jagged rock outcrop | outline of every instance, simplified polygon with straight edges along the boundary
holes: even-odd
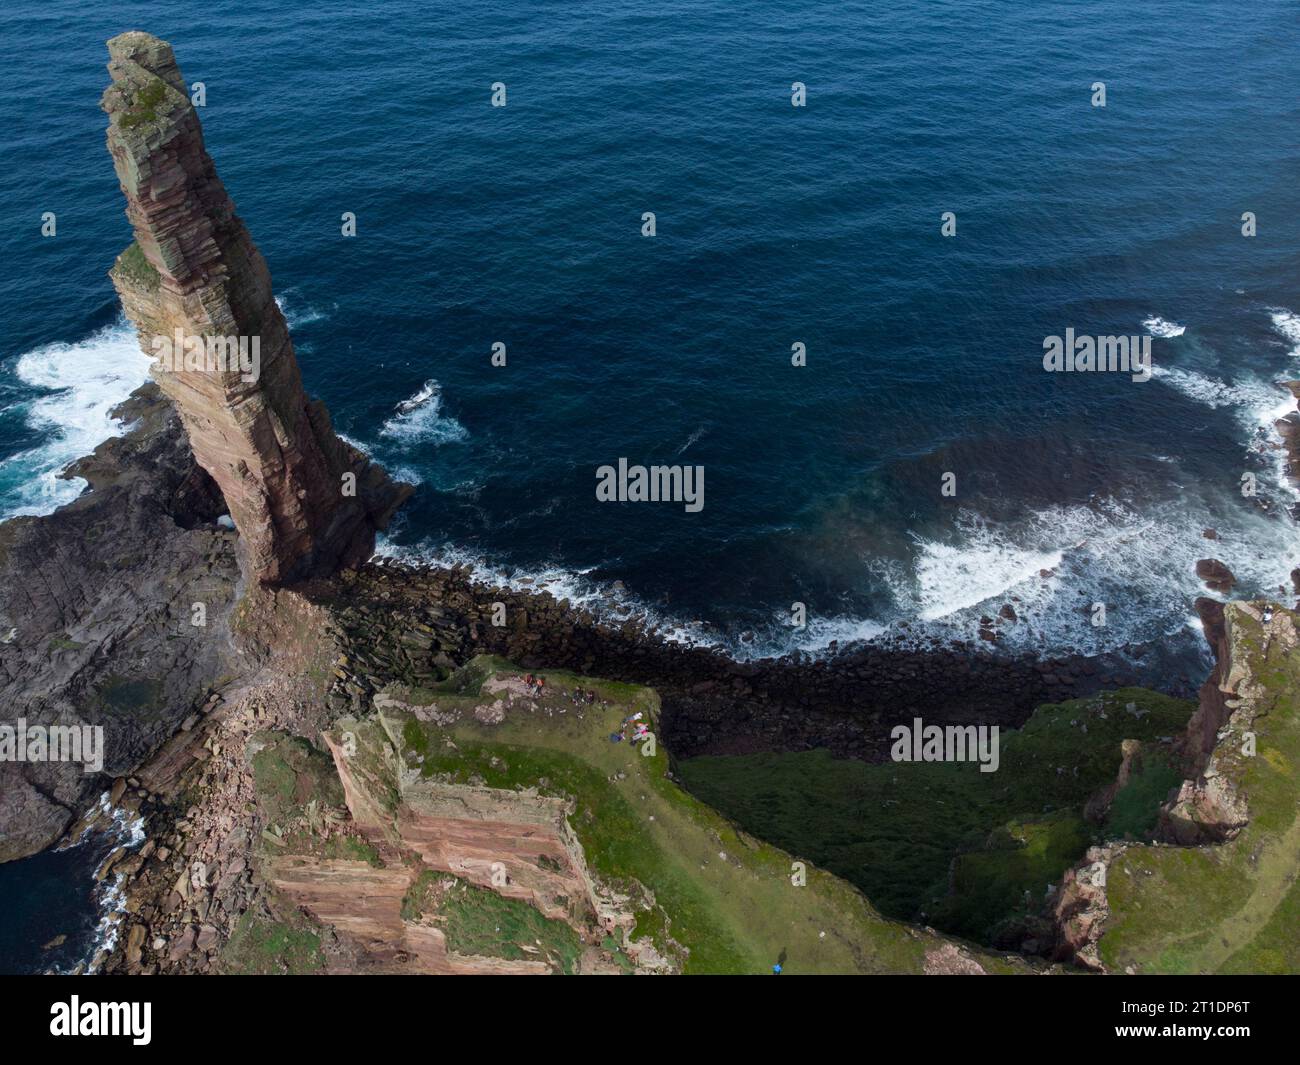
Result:
[[[1263,609],[1247,603],[1231,603],[1227,609],[1209,610],[1198,600],[1206,631],[1216,654],[1216,666],[1203,687],[1200,705],[1189,726],[1185,751],[1189,776],[1160,814],[1160,835],[1165,840],[1184,845],[1222,842],[1234,838],[1249,821],[1247,802],[1234,779],[1233,767],[1242,761],[1241,737],[1248,732],[1267,691],[1264,682],[1250,669],[1248,652],[1243,642],[1247,623],[1260,620]],[[1279,610],[1272,612],[1268,640],[1277,653],[1287,654],[1297,646],[1297,633],[1290,613]]]
[[[127,434],[104,443],[66,472],[87,479],[90,491],[49,516],[15,518],[0,525],[0,725],[99,726],[103,731],[103,772],[86,773],[75,761],[0,762],[0,862],[23,857],[53,844],[79,811],[115,777],[128,772],[207,702],[212,688],[243,665],[230,643],[228,624],[238,578],[233,533],[215,524],[225,505],[211,479],[196,465],[174,411],[153,385],[144,386],[116,413],[135,424]],[[194,604],[203,604],[202,625],[195,624]]]
[[[127,314],[137,326],[143,350],[157,357],[153,376],[177,407],[197,459],[219,485],[240,535],[241,567],[248,578],[271,585],[330,573],[362,562],[373,552],[374,536],[413,489],[389,480],[383,470],[336,436],[324,405],[307,399],[285,320],[274,299],[268,267],[236,212],[205,149],[199,121],[169,44],[149,35],[131,31],[109,40],[111,84],[101,102],[109,117],[107,140],[137,239],[118,259],[110,274]]]
[[[1141,740],[1126,739],[1121,742],[1121,763],[1115,779],[1090,797],[1084,808],[1084,816],[1087,821],[1099,825],[1104,824],[1116,797],[1130,782],[1134,777],[1141,774],[1145,768],[1144,749]]]
[[[1084,862],[1067,871],[1052,906],[1056,935],[1055,958],[1113,972],[1293,972],[1300,957],[1292,933],[1300,836],[1293,768],[1300,745],[1295,713],[1300,704],[1300,622],[1295,613],[1268,603],[1232,602],[1225,605],[1204,598],[1196,603],[1217,662],[1181,743],[1186,777],[1161,807],[1154,842],[1112,843],[1090,849]],[[1126,746],[1124,773],[1140,752]]]
[[[1163,841],[1184,845],[1230,840],[1247,822],[1246,804],[1229,784],[1211,768],[1222,729],[1233,713],[1227,701],[1242,678],[1239,670],[1230,684],[1227,679],[1232,669],[1232,652],[1225,604],[1202,596],[1195,604],[1216,663],[1201,690],[1198,706],[1181,741],[1182,756],[1187,777],[1160,810],[1158,834]],[[1110,914],[1107,897],[1107,872],[1113,860],[1127,849],[1120,842],[1090,848],[1082,862],[1067,870],[1052,901],[1051,916],[1055,931],[1054,960],[1070,960],[1090,970],[1105,969],[1097,948]],[[1142,744],[1132,740],[1123,741],[1123,759],[1115,781],[1090,799],[1084,815],[1093,822],[1101,824],[1115,797],[1142,763]]]
[[[1098,970],[1103,968],[1097,949],[1097,942],[1104,930],[1109,912],[1106,891],[1108,867],[1115,856],[1124,851],[1123,843],[1089,848],[1082,863],[1066,871],[1052,906],[1052,914],[1057,930],[1058,940],[1053,956],[1054,960],[1071,960],[1086,968]]]

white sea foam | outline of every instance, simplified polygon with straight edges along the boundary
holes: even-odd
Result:
[[[595,567],[573,569],[557,565],[542,565],[530,568],[511,566],[458,546],[444,544],[434,545],[427,541],[411,545],[397,545],[381,534],[377,541],[375,555],[408,563],[424,563],[448,567],[463,566],[468,570],[472,581],[483,586],[505,588],[519,592],[549,592],[557,601],[567,601],[573,608],[585,610],[602,621],[621,622],[634,617],[665,640],[689,645],[710,646],[723,645],[718,636],[704,622],[676,619],[611,584],[596,581],[589,577]]]
[[[106,878],[93,887],[98,919],[92,939],[83,956],[71,971],[96,972],[96,960],[114,949],[119,938],[126,900],[126,875],[120,873]],[[97,806],[100,815],[69,847],[81,847],[95,839],[108,846],[105,857],[120,846],[133,851],[142,845],[146,837],[143,818],[136,813],[111,805],[108,791],[100,794]]]
[[[287,326],[291,330],[322,320],[327,317],[325,313],[312,306],[301,303],[296,294],[292,291],[275,297],[275,301],[285,319]]]
[[[919,619],[926,621],[936,620],[1007,594],[1025,582],[1040,580],[1039,572],[1053,569],[1061,564],[1064,552],[1059,548],[1038,549],[1018,547],[983,524],[969,524],[961,541],[956,545],[918,539],[918,552],[914,570]]]
[[[855,644],[871,642],[888,633],[890,627],[881,621],[842,615],[827,617],[809,616],[802,631],[791,628],[788,614],[781,613],[774,620],[772,625],[756,641],[732,641],[725,645],[731,653],[743,659],[755,657],[779,657],[792,651],[798,651],[816,655],[827,651],[834,645],[836,649]]]
[[[424,478],[418,470],[407,464],[379,460],[391,477],[399,481],[415,485],[423,483]],[[352,437],[336,430],[338,437],[353,447],[368,458],[377,460],[371,447]]]
[[[140,350],[134,329],[123,320],[79,342],[48,344],[20,356],[12,370],[22,384],[43,393],[24,403],[27,427],[42,438],[38,445],[0,461],[0,520],[14,516],[46,514],[75,499],[86,485],[82,479],[64,480],[56,475],[73,460],[91,453],[100,442],[121,432],[124,426],[108,413],[147,380],[151,358]]]
[[[1012,605],[1018,620],[997,622],[1000,649],[1045,654],[1099,654],[1164,636],[1199,640],[1199,624],[1188,623],[1190,604],[1198,596],[1211,594],[1195,575],[1196,560],[1212,555],[1230,566],[1242,588],[1276,592],[1300,558],[1300,543],[1290,522],[1246,509],[1213,513],[1190,500],[1134,508],[1112,500],[1088,505],[1048,507],[1007,526],[990,523],[971,512],[960,512],[951,539],[915,538],[915,556],[888,566],[873,561],[873,571],[885,574],[894,603],[875,617],[821,616],[811,602],[806,628],[792,629],[788,614],[779,610],[761,631],[728,635],[701,621],[681,618],[590,577],[591,569],[569,570],[554,565],[528,570],[501,565],[459,548],[399,547],[382,539],[377,553],[398,559],[467,566],[477,583],[517,590],[545,591],[608,621],[634,617],[665,639],[689,645],[720,647],[741,660],[799,651],[818,654],[860,642],[881,642],[903,646],[962,640],[992,650],[979,636],[983,617],[997,617],[1003,603]],[[1106,604],[1106,625],[1093,625],[1095,602]],[[1215,524],[1222,538],[1210,544],[1200,533]]]
[[[91,947],[86,958],[87,972],[96,972],[96,959],[111,952],[116,945],[119,937],[126,903],[126,874],[118,873],[108,878],[97,887],[95,896],[100,916]],[[116,834],[119,843],[134,851],[145,841],[144,822],[138,815],[120,809],[112,809],[111,814],[111,831]],[[100,801],[107,804],[107,794]]]
[[[1055,654],[1076,653],[1094,654],[1183,632],[1189,606],[1196,597],[1210,594],[1195,575],[1195,561],[1211,555],[1229,565],[1243,590],[1277,591],[1300,558],[1300,544],[1290,521],[1244,508],[1213,514],[1194,500],[1145,505],[1139,510],[1113,500],[1086,506],[1047,507],[1006,528],[994,527],[971,515],[962,515],[954,544],[923,543],[916,577],[894,589],[896,602],[906,612],[931,619],[916,634],[942,638],[977,638],[980,617],[995,616],[1003,602],[1011,604],[1019,620],[997,625],[1005,648]],[[931,581],[923,578],[928,559],[944,559]],[[1106,605],[1105,626],[1094,626],[1093,604]],[[1211,544],[1200,533],[1209,525],[1217,524],[1221,538]],[[988,563],[998,579],[970,577]],[[1032,570],[1036,561],[1054,558],[1058,563]],[[979,603],[970,603],[977,595],[998,589]]]
[[[1180,336],[1184,334],[1186,327],[1158,316],[1151,316],[1144,320],[1143,325],[1153,337],[1162,338],[1170,338]]]
[[[1270,464],[1270,488],[1281,499],[1292,501],[1300,497],[1286,474],[1286,452],[1279,447],[1280,440],[1275,427],[1277,421],[1296,409],[1296,402],[1285,386],[1283,377],[1269,383],[1251,375],[1230,384],[1191,370],[1156,366],[1152,376],[1186,396],[1213,409],[1231,408],[1246,434],[1246,450],[1261,456]],[[1300,318],[1287,312],[1276,312],[1272,316],[1276,331],[1300,344]]]
[[[374,458],[371,449],[364,443],[336,429],[336,434],[341,440],[350,445],[367,457]]]
[[[1274,422],[1295,407],[1295,402],[1280,382],[1267,382],[1247,376],[1232,385],[1193,371],[1172,367],[1156,367],[1153,372],[1154,377],[1192,399],[1214,409],[1235,408],[1239,422],[1250,434],[1261,427],[1272,430]]]
[[[0,520],[20,515],[45,515],[77,498],[85,487],[84,479],[61,479],[56,475],[72,461],[91,453],[104,440],[120,434],[126,428],[108,413],[148,379],[152,359],[140,349],[135,329],[124,318],[78,342],[46,344],[19,357],[12,370],[22,384],[44,393],[14,406],[23,407],[28,428],[43,437],[39,445],[0,460]],[[291,329],[326,318],[326,314],[291,297],[276,298]]]
[[[1294,358],[1300,358],[1300,315],[1284,308],[1276,308],[1271,311],[1271,320],[1275,331],[1293,344],[1290,354]]]
[[[414,395],[396,405],[395,413],[384,422],[380,430],[380,436],[407,444],[418,443],[443,444],[464,441],[469,433],[457,420],[442,413],[442,388],[436,380],[428,380]]]

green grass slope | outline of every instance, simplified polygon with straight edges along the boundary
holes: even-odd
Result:
[[[658,697],[651,689],[548,672],[547,694],[533,710],[512,708],[499,723],[484,723],[471,712],[493,701],[481,688],[490,679],[518,675],[507,663],[480,657],[435,689],[392,688],[383,693],[407,705],[462,713],[445,728],[381,699],[383,721],[403,763],[428,779],[569,797],[574,807],[569,819],[591,873],[604,885],[644,888],[653,901],[638,912],[634,938],[650,937],[659,953],[676,958],[687,973],[768,973],[778,961],[787,973],[923,972],[936,951],[956,957],[954,945],[933,933],[883,919],[853,886],[808,864],[806,886],[795,886],[793,856],[742,831],[670,779],[668,755],[662,746],[649,758],[627,743],[608,739],[627,715],[640,711],[650,723],[658,719]],[[989,972],[1030,971],[1022,959],[961,949]],[[574,687],[596,690],[597,704],[576,706],[563,694]]]
[[[810,859],[858,886],[883,914],[902,920],[922,919],[941,930],[985,943],[1015,943],[1042,908],[1047,891],[1093,842],[1109,838],[1146,838],[1154,827],[1159,804],[1181,777],[1160,754],[1184,731],[1195,705],[1136,688],[1040,707],[1022,729],[1002,732],[999,770],[983,774],[976,763],[868,763],[836,759],[826,751],[691,759],[678,768],[686,788],[751,832]],[[1116,779],[1125,738],[1144,741],[1144,768],[1114,800],[1108,819],[1100,826],[1083,819],[1084,804],[1093,793]]]

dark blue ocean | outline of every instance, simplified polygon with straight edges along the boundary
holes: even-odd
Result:
[[[651,3],[135,3],[16,0],[0,11],[0,513],[44,513],[78,491],[52,474],[116,429],[106,411],[145,378],[146,362],[120,319],[105,271],[130,239],[98,112],[109,35],[142,28],[172,41],[187,81],[205,83],[204,133],[220,174],[270,265],[309,389],[327,402],[342,433],[421,487],[381,549],[471,562],[504,580],[544,582],[559,594],[643,612],[682,637],[715,640],[749,653],[918,634],[969,638],[1004,602],[1016,605],[1003,647],[1089,653],[1142,640],[1194,648],[1195,559],[1214,554],[1234,569],[1245,592],[1278,589],[1300,556],[1271,422],[1289,407],[1278,381],[1300,376],[1300,9],[1294,2],[1151,2]],[[1079,334],[1152,336],[1155,377],[1043,372],[1043,339],[1070,327]],[[596,501],[596,467],[618,461],[703,465],[706,506]],[[808,628],[787,626],[793,601],[807,603]],[[356,213],[357,237],[340,235],[342,213]],[[41,236],[42,213],[56,213],[57,236]],[[806,84],[806,107],[791,106],[792,83]],[[806,344],[807,366],[791,366],[793,343]],[[1257,475],[1258,496],[1242,497],[1245,472]],[[942,213],[956,214],[956,236],[941,235]],[[506,344],[507,366],[490,365],[495,342]],[[506,85],[506,107],[490,106],[495,82]],[[642,237],[643,213],[655,213],[657,235]],[[1092,625],[1095,602],[1107,604],[1107,625]]]

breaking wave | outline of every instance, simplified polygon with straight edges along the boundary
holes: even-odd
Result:
[[[300,305],[297,295],[292,290],[275,297],[275,301],[284,317],[290,331],[326,318],[328,314],[310,305]]]
[[[617,620],[635,617],[666,640],[721,648],[742,660],[797,651],[821,655],[857,642],[919,647],[958,640],[993,651],[980,634],[996,629],[998,650],[1049,655],[1100,654],[1164,638],[1204,652],[1198,625],[1189,621],[1193,599],[1210,593],[1195,575],[1195,562],[1210,555],[1227,564],[1238,580],[1237,594],[1280,594],[1289,584],[1289,572],[1300,560],[1300,534],[1285,512],[1257,510],[1231,498],[1215,499],[1190,494],[1179,500],[1135,503],[1112,499],[1042,508],[1007,523],[994,523],[971,511],[960,512],[949,535],[913,535],[910,556],[891,560],[863,559],[864,568],[884,577],[891,601],[872,617],[809,615],[805,628],[794,629],[785,610],[774,610],[767,623],[744,632],[730,632],[703,621],[671,617],[621,587],[591,578],[593,570],[547,565],[532,570],[504,565],[452,546],[380,544],[380,555],[467,567],[477,582],[520,590],[546,591],[600,617]],[[1175,367],[1156,367],[1156,378],[1194,401],[1233,413],[1242,431],[1243,451],[1269,459],[1277,474],[1272,488],[1288,500],[1296,495],[1286,479],[1273,422],[1296,406],[1281,384],[1246,375],[1232,383]],[[1273,313],[1274,329],[1295,345],[1293,354],[1300,359],[1300,316],[1279,309]],[[433,382],[414,397],[416,411],[437,400]],[[1151,318],[1144,325],[1177,336],[1184,327]],[[1095,604],[1106,604],[1104,624],[1096,624]],[[1211,527],[1217,531],[1212,543],[1204,535]]]
[[[125,874],[110,874],[92,888],[97,922],[88,942],[80,952],[80,957],[65,971],[91,973],[97,972],[99,960],[109,954],[118,942],[126,901]],[[98,863],[120,848],[130,851],[138,849],[146,839],[143,819],[137,814],[111,804],[109,791],[101,794],[97,804],[98,818],[85,829],[78,839],[58,849],[91,847],[99,854]]]
[[[423,483],[424,479],[420,472],[410,465],[377,459],[372,448],[364,443],[336,429],[336,435],[342,440],[370,459],[380,461],[392,478],[409,484],[416,485]]]
[[[436,380],[429,380],[412,396],[396,405],[394,414],[385,421],[379,431],[381,437],[405,443],[432,443],[436,445],[463,441],[468,438],[468,431],[455,419],[442,412],[442,388]]]
[[[1170,338],[1180,336],[1184,334],[1186,326],[1164,319],[1158,316],[1151,316],[1144,320],[1143,325],[1153,337],[1162,338]]]
[[[1285,452],[1281,449],[1275,423],[1297,407],[1284,382],[1287,374],[1269,382],[1250,375],[1230,384],[1194,371],[1174,367],[1154,366],[1153,377],[1191,399],[1212,409],[1231,408],[1247,436],[1246,451],[1262,458],[1271,468],[1273,490],[1286,499],[1293,500],[1300,497],[1287,476]],[[1294,345],[1290,355],[1300,359],[1300,316],[1279,308],[1270,314],[1274,330]]]
[[[531,568],[510,565],[454,545],[435,545],[425,541],[412,545],[398,545],[381,534],[376,545],[376,556],[410,564],[431,564],[445,567],[464,566],[474,582],[485,586],[506,588],[518,592],[548,592],[554,597],[603,621],[620,622],[636,618],[664,639],[688,645],[725,646],[726,642],[707,622],[678,620],[656,610],[622,588],[620,582],[607,583],[589,577],[595,567],[572,569],[559,565],[543,565]]]
[[[0,461],[0,520],[19,515],[44,515],[78,498],[85,486],[84,479],[63,479],[57,475],[71,462],[92,452],[102,441],[123,431],[124,425],[109,413],[147,380],[152,359],[140,349],[134,329],[123,319],[79,342],[47,344],[18,357],[12,371],[25,391],[34,388],[39,394],[16,405],[22,412],[27,431],[41,441]]]

